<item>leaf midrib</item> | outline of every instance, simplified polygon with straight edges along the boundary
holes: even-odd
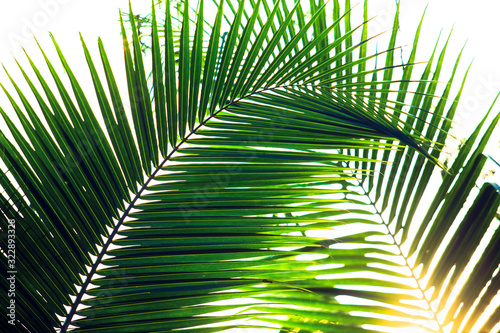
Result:
[[[209,121],[214,118],[220,113],[224,111],[229,107],[236,104],[245,99],[266,91],[270,91],[281,88],[290,87],[285,85],[269,88],[265,88],[250,93],[238,99],[234,100],[209,116],[195,128],[183,139],[178,143],[153,172],[144,183],[126,209],[108,237],[100,252],[92,266],[90,272],[86,275],[86,279],[77,295],[65,320],[61,328],[60,333],[66,333],[73,317],[76,313],[78,305],[81,303],[83,296],[86,292],[98,267],[117,233],[119,229],[135,204],[140,197],[142,193],[147,187],[150,181],[154,179],[156,175],[171,158],[175,152],[177,152],[185,142]]]
[[[407,256],[405,256],[401,248],[401,244],[397,241],[395,235],[391,231],[388,224],[367,192],[364,187],[358,179],[358,186],[362,189],[363,193],[370,203],[369,204],[375,209],[376,215],[378,215],[386,229],[387,229],[387,233],[392,239],[394,244],[397,248],[400,253],[398,254],[405,260],[405,266],[410,270],[411,274],[411,278],[416,282],[418,290],[422,293],[422,300],[426,302],[428,309],[432,314],[433,318],[431,319],[437,324],[439,328],[439,332],[444,333],[443,327],[440,323],[437,318],[437,313],[433,309],[430,302],[420,284],[420,280],[416,276],[413,268],[409,263]]]

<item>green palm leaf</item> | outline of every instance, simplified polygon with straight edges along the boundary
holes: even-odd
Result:
[[[498,323],[500,308],[492,302],[499,289],[500,233],[494,220],[500,202],[499,185],[486,183],[476,190],[478,177],[487,158],[482,153],[500,117],[496,116],[483,131],[491,109],[470,137],[436,189],[433,185],[464,82],[455,98],[449,98],[457,66],[442,92],[437,92],[446,46],[423,67],[420,78],[415,78],[419,25],[407,64],[399,64],[394,60],[399,16],[396,15],[387,51],[370,54],[366,3],[362,25],[356,26],[347,1],[345,14],[337,0],[333,2],[333,18],[328,4],[251,1],[220,3],[212,25],[207,24],[202,0],[194,17],[187,1],[183,6],[178,43],[167,0],[164,26],[159,26],[154,4],[151,19],[151,54],[143,54],[135,22],[131,20],[131,40],[122,21],[127,92],[120,92],[102,42],[98,41],[101,65],[81,40],[100,110],[93,110],[88,101],[92,89],[81,87],[54,38],[53,42],[70,84],[66,85],[42,50],[51,78],[42,76],[36,64],[28,57],[34,76],[18,66],[31,91],[22,91],[10,76],[17,99],[3,86],[14,111],[0,110],[7,128],[0,133],[1,157],[5,167],[0,183],[2,187],[0,228],[6,235],[15,223],[15,262],[10,257],[14,237],[1,238],[2,269],[15,275],[15,318],[3,316],[2,327],[18,332],[157,332],[217,332],[226,330],[266,328],[283,332],[325,332],[400,331],[412,327],[441,332],[491,331]],[[10,280],[2,279],[1,304],[11,304]],[[125,109],[121,94],[129,97],[130,110]],[[27,93],[32,93],[39,106],[29,104]],[[373,60],[386,63],[383,68],[371,68]],[[420,221],[416,212],[425,208],[427,213]],[[486,309],[494,310],[489,319],[482,315]],[[98,75],[99,65],[104,69],[105,77]],[[100,112],[105,123],[100,124],[96,113]],[[145,56],[150,56],[151,68],[146,65]],[[422,200],[433,195],[429,205]]]

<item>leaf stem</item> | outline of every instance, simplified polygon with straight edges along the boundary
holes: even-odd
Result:
[[[430,312],[432,313],[433,319],[437,324],[439,328],[439,332],[444,333],[443,327],[437,319],[437,315],[432,308],[431,304],[419,282],[420,282],[416,276],[412,267],[409,263],[408,258],[403,252],[399,244],[396,239],[394,234],[390,230],[389,226],[383,217],[381,212],[378,209],[376,205],[372,200],[368,193],[364,187],[358,179],[356,179],[358,186],[362,189],[363,193],[368,199],[370,201],[370,205],[374,208],[376,213],[380,218],[383,224],[387,230],[387,234],[391,236],[394,245],[398,248],[399,254],[404,260],[406,265],[409,269],[411,273],[411,276],[415,281],[420,292],[421,292],[423,300],[426,302]]]
[[[139,198],[150,182],[172,156],[176,152],[180,149],[181,145],[184,143],[194,134],[210,120],[223,111],[242,100],[264,91],[276,89],[281,87],[276,87],[272,88],[264,88],[260,90],[252,92],[229,103],[213,114],[209,116],[194,129],[172,149],[172,150],[158,166],[137,193],[124,212],[111,233],[92,266],[90,272],[86,275],[86,279],[77,295],[75,300],[72,305],[70,311],[66,317],[64,322],[59,333],[66,333],[71,323],[73,317],[76,313],[78,305],[82,302],[83,296],[86,292],[97,269],[122,224]]]

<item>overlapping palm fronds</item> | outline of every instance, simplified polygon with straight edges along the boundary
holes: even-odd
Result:
[[[1,158],[5,165],[0,200],[2,233],[15,220],[16,313],[13,325],[3,316],[2,327],[18,332],[172,332],[217,332],[227,330],[268,328],[270,332],[351,332],[403,330],[415,327],[441,332],[489,331],[500,321],[498,305],[490,317],[481,316],[499,290],[500,232],[494,219],[500,200],[498,185],[486,183],[475,193],[476,181],[486,158],[482,153],[500,115],[486,126],[486,116],[465,144],[438,187],[432,185],[460,95],[450,98],[452,77],[442,92],[437,89],[446,46],[427,63],[418,79],[414,74],[420,26],[407,64],[395,63],[397,15],[387,51],[369,54],[367,3],[362,25],[353,27],[349,0],[343,8],[333,0],[333,17],[323,1],[291,4],[286,1],[230,1],[219,4],[216,17],[205,17],[203,0],[199,1],[196,18],[185,0],[180,34],[175,37],[169,1],[165,2],[165,25],[160,25],[153,5],[150,54],[143,54],[135,21],[131,20],[131,40],[122,21],[125,67],[128,91],[120,91],[113,74],[116,69],[99,39],[100,61],[82,44],[94,87],[81,87],[54,39],[54,44],[70,84],[66,85],[43,53],[51,78],[42,76],[35,61],[30,61],[32,75],[19,66],[32,91],[21,91],[12,79],[15,94],[4,88],[14,111],[0,110],[8,128],[0,134]],[[2,272],[9,271],[8,238],[1,238]],[[8,282],[2,278],[1,304],[9,303]],[[100,110],[93,109],[87,97],[96,94]],[[27,95],[32,94],[39,105],[29,104]],[[372,68],[375,59],[386,64]],[[421,210],[428,212],[422,219],[416,214]],[[23,128],[13,125],[16,116]],[[102,65],[105,78],[97,73]]]

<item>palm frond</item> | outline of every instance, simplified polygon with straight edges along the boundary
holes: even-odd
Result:
[[[99,39],[100,66],[81,40],[100,110],[93,110],[88,100],[92,90],[81,86],[54,38],[53,42],[70,84],[66,84],[40,47],[52,81],[42,75],[34,61],[28,58],[33,74],[18,66],[39,106],[32,105],[11,76],[16,98],[3,86],[15,112],[0,109],[8,130],[0,132],[1,157],[6,169],[0,181],[2,187],[0,228],[5,234],[15,222],[15,237],[1,238],[2,269],[15,273],[15,320],[3,315],[2,327],[21,332],[148,332],[157,331],[216,332],[240,328],[287,332],[334,332],[394,331],[416,326],[429,331],[452,332],[489,331],[497,325],[500,308],[493,300],[499,289],[500,232],[494,219],[500,204],[499,186],[488,182],[475,189],[485,158],[483,151],[499,119],[499,113],[483,131],[492,110],[483,118],[436,189],[435,178],[464,82],[453,99],[449,96],[459,60],[442,92],[438,90],[446,47],[437,48],[417,79],[415,75],[420,25],[407,64],[395,61],[399,17],[396,13],[387,51],[371,53],[366,2],[362,24],[356,26],[348,0],[343,9],[337,1],[290,5],[285,1],[221,2],[212,23],[207,23],[202,0],[194,17],[189,3],[184,1],[177,43],[169,0],[165,4],[165,20],[159,20],[153,1],[150,54],[144,53],[135,21],[130,19],[131,39],[121,20],[127,91],[120,92],[103,44]],[[1,301],[10,304],[10,281],[2,279]],[[122,94],[128,95],[130,111],[123,105]],[[494,310],[489,319],[483,315],[486,309]],[[427,213],[421,220],[417,214],[424,208]],[[15,242],[15,261],[9,255]],[[98,74],[101,65],[106,77]],[[23,126],[17,129],[15,117]]]

